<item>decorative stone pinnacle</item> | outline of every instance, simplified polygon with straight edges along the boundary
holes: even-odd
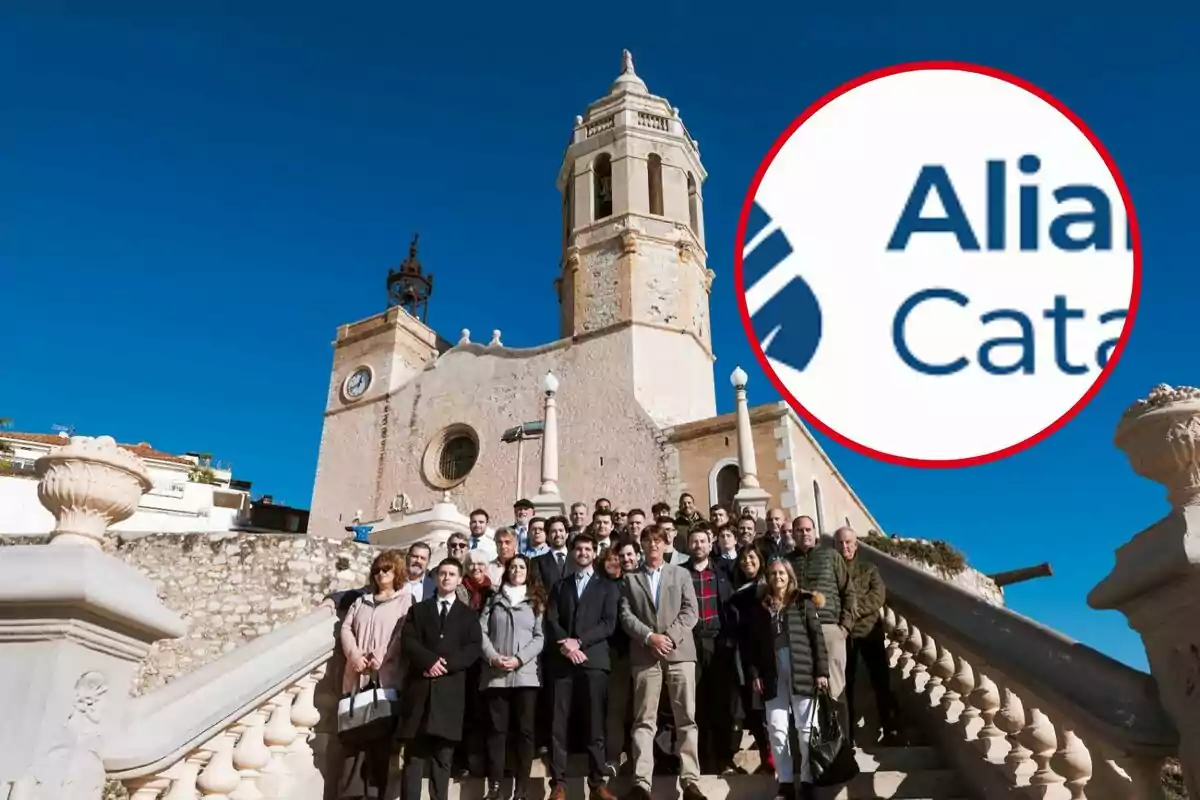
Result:
[[[622,49],[622,61],[621,74],[625,74],[636,75],[632,55],[628,49]]]
[[[1141,399],[1133,403],[1123,414],[1123,419],[1175,403],[1190,400],[1200,400],[1200,389],[1188,386],[1173,387],[1167,384],[1159,384],[1153,388],[1145,399]]]
[[[121,447],[109,436],[94,437],[72,436],[68,445],[57,448],[37,460],[35,469],[39,479],[38,494],[40,502],[56,517],[56,525],[50,539],[53,545],[85,544],[100,547],[108,527],[132,516],[139,504],[141,496],[152,488],[153,484],[141,459]]]
[[[462,345],[466,344],[470,344],[470,330],[465,328],[461,330],[460,338],[457,344]]]
[[[1135,473],[1166,486],[1169,502],[1175,507],[1200,505],[1200,389],[1192,387],[1174,387],[1160,383],[1144,398],[1128,408],[1118,424],[1113,443],[1126,454]]]
[[[501,337],[501,332],[498,328],[492,331],[492,338],[490,342],[489,341],[489,346],[502,346]]]
[[[616,94],[622,91],[632,90],[642,93],[649,93],[644,82],[635,71],[631,53],[627,49],[622,51],[622,65],[620,73],[610,89],[610,94]]]

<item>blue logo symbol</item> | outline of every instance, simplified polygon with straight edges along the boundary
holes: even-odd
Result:
[[[796,275],[770,298],[751,318],[755,333],[765,354],[797,371],[804,371],[814,356],[821,339],[822,315],[818,300],[807,282]],[[793,254],[793,249],[785,234],[758,203],[754,203],[749,216],[745,238],[747,243],[743,255],[743,287],[748,290]]]

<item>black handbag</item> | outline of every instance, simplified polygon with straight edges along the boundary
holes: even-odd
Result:
[[[844,784],[859,774],[860,770],[857,763],[853,741],[843,730],[839,720],[838,709],[839,703],[831,698],[826,691],[818,691],[813,701],[815,706],[810,723],[808,749],[810,769],[814,786],[830,786]]]
[[[377,673],[373,673],[368,684],[345,695],[339,701],[337,719],[338,737],[345,744],[352,747],[359,747],[391,736],[394,731],[398,711],[399,695],[396,689],[380,687]]]

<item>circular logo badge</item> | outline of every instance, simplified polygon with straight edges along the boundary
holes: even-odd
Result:
[[[1095,395],[1121,355],[1133,323],[1140,289],[1140,240],[1128,191],[1107,152],[1085,124],[1055,99],[1020,79],[978,66],[939,62],[906,65],[872,73],[837,89],[805,111],[778,140],[761,165],[742,208],[735,251],[735,278],[744,326],[765,371],[788,402],[809,422],[844,445],[881,460],[913,466],[965,466],[993,461],[1030,447],[1064,425]]]

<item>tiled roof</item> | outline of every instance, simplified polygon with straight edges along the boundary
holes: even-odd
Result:
[[[118,445],[141,458],[180,464],[193,465],[194,461],[188,458],[158,451],[154,449],[147,443],[141,443],[134,445],[122,444]],[[66,444],[69,440],[54,434],[24,433],[5,431],[0,431],[0,440],[23,441],[53,446],[61,446]]]

